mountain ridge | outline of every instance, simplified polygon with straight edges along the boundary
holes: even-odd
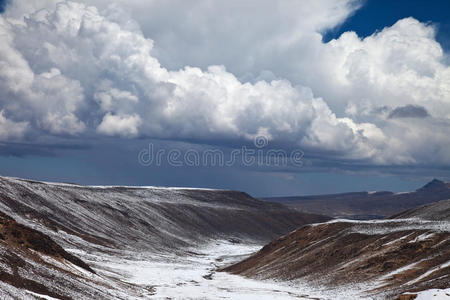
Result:
[[[336,218],[344,218],[365,220],[366,219],[382,219],[403,211],[426,204],[450,198],[450,183],[446,183],[440,180],[434,179],[414,191],[408,192],[396,193],[388,191],[364,192],[357,192],[334,194],[303,196],[277,197],[261,198],[262,200],[280,203],[301,211],[311,213],[320,213]]]

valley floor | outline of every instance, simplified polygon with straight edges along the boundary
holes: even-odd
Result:
[[[83,256],[89,264],[95,266],[96,271],[101,275],[141,286],[145,292],[141,292],[142,298],[159,299],[292,299],[313,299],[317,297],[311,296],[307,290],[302,290],[297,287],[292,287],[269,281],[261,281],[249,279],[243,277],[222,272],[214,272],[218,268],[239,261],[260,249],[262,245],[237,244],[227,241],[218,241],[200,249],[193,249],[185,256],[178,256],[174,254],[161,255],[149,254],[143,254],[126,259],[109,256],[81,253],[77,251],[71,252]]]

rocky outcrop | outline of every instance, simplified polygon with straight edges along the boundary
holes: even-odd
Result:
[[[73,255],[67,252],[59,245],[48,236],[38,231],[18,223],[12,218],[1,212],[0,213],[0,241],[6,246],[19,248],[23,250],[33,250],[45,255],[51,256],[57,259],[64,259],[90,272],[95,273],[89,266],[80,259]]]

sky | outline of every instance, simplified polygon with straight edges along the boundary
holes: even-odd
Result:
[[[143,185],[203,187],[243,190],[255,196],[302,195],[367,190],[407,191],[416,189],[434,177],[450,181],[450,31],[449,2],[444,0],[425,1],[325,0],[248,0],[244,1],[178,0],[75,0],[3,1],[0,7],[0,174],[42,180],[71,182],[83,184]]]

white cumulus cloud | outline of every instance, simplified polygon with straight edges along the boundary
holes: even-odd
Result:
[[[184,1],[126,1],[112,1],[93,0],[76,2],[43,1],[39,3],[15,1],[0,20],[0,37],[3,43],[0,53],[0,108],[18,124],[26,124],[43,134],[80,136],[94,134],[123,137],[150,137],[174,139],[194,138],[206,141],[224,138],[238,141],[252,138],[262,133],[275,142],[292,145],[328,157],[377,164],[450,164],[450,68],[445,62],[444,52],[435,39],[435,28],[409,17],[366,38],[360,38],[353,32],[347,32],[337,39],[324,44],[320,33],[344,21],[359,5],[360,1],[312,1],[302,5],[297,1],[225,2],[193,1],[188,12]],[[425,112],[426,118],[414,118],[414,113],[400,119],[390,117],[404,107],[419,107]]]
[[[97,132],[107,135],[118,135],[124,137],[135,137],[138,133],[138,128],[142,122],[138,115],[126,115],[122,116],[112,115],[109,113],[104,116],[104,117],[101,123],[97,128]]]

